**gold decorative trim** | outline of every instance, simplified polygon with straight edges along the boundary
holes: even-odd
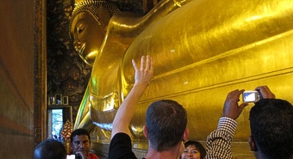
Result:
[[[47,73],[47,65],[46,42],[46,0],[35,0],[35,8],[34,31],[34,80],[35,78],[34,85],[35,87],[34,90],[34,139],[35,145],[39,143],[46,138],[47,134],[46,127],[47,117],[47,113],[43,110],[47,110]]]

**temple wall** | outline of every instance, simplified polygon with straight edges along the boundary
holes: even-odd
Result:
[[[1,21],[0,42],[0,98],[1,96],[0,105],[0,158],[19,159],[29,159],[33,158],[34,138],[34,0],[5,0],[0,2],[0,19]]]

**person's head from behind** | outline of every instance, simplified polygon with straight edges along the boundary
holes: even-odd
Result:
[[[87,0],[77,3],[73,11],[70,23],[70,36],[73,41],[73,46],[85,63],[92,65],[97,55],[106,33],[108,23],[111,17],[116,13],[120,12],[118,8],[113,4],[109,2],[102,1],[96,0]]]
[[[73,152],[73,153],[80,152],[86,155],[89,153],[90,149],[91,139],[90,141],[90,136],[89,132],[85,129],[75,129],[71,134],[70,138],[71,144],[71,148]]]
[[[250,144],[251,148],[255,153],[256,158],[275,159],[288,159],[292,157],[293,151],[293,109],[292,105],[288,102],[284,100],[278,99],[263,99],[255,103],[250,112],[250,121],[251,133]]]
[[[66,154],[67,156],[66,150],[63,144],[56,140],[52,139],[47,139],[43,141],[36,146],[34,152],[34,159],[66,159]]]
[[[206,155],[206,151],[204,147],[200,142],[193,140],[189,140],[184,143],[185,148],[181,156],[181,159],[203,159]]]
[[[163,100],[152,103],[148,108],[146,114],[146,125],[144,128],[145,132],[144,132],[150,143],[150,147],[155,150],[159,152],[169,150],[179,144],[181,140],[186,140],[188,137],[188,132],[186,128],[187,126],[187,115],[186,111],[180,104],[175,101],[169,100]]]

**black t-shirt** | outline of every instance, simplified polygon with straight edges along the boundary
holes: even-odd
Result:
[[[112,139],[110,143],[109,151],[108,155],[108,159],[137,159],[137,158],[133,152],[132,149],[131,139],[127,134],[123,133],[117,133]]]

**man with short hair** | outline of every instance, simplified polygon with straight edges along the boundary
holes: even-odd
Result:
[[[90,136],[89,132],[85,129],[77,129],[73,131],[70,137],[71,143],[71,147],[74,154],[76,154],[77,158],[80,159],[98,159],[98,157],[94,154],[90,152],[90,148],[91,144]]]
[[[63,144],[56,140],[52,139],[47,139],[43,141],[36,146],[34,152],[34,159],[66,159],[66,154],[67,156],[66,150]]]
[[[144,135],[149,140],[148,151],[145,158],[153,158],[176,159],[181,154],[180,149],[184,149],[183,141],[188,138],[188,130],[186,129],[187,123],[187,114],[185,109],[181,105],[174,101],[170,100],[163,100],[152,103],[148,108],[146,118],[146,124],[143,128]],[[111,140],[108,157],[110,159],[136,159],[136,155],[132,152],[131,135],[129,128],[130,123],[135,111],[137,105],[147,86],[151,80],[153,73],[153,62],[151,57],[147,56],[142,56],[141,58],[140,69],[133,59],[132,62],[135,72],[135,82],[133,87],[128,95],[119,108],[114,119]]]
[[[293,106],[287,101],[280,99],[275,99],[275,96],[270,90],[267,86],[262,86],[257,88],[262,94],[266,99],[263,99],[255,103],[255,106],[252,107],[250,111],[250,121],[251,135],[249,138],[249,144],[254,154],[257,159],[293,159]]]
[[[175,101],[171,100],[161,100],[153,103],[148,107],[146,114],[146,124],[144,128],[144,131],[151,144],[151,149],[154,149],[159,152],[167,151],[177,146],[182,141],[187,139],[188,133],[186,128],[187,124],[187,113],[183,106]]]

